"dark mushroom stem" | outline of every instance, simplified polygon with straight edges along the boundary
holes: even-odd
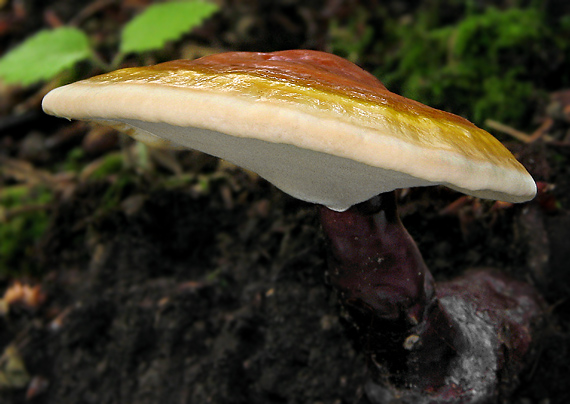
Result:
[[[399,220],[394,192],[382,194],[342,212],[335,212],[323,206],[320,211],[321,222],[328,244],[328,275],[331,286],[337,290],[342,305],[357,337],[357,343],[368,359],[372,377],[366,389],[370,403],[381,403],[398,396],[404,402],[482,402],[497,397],[507,384],[504,369],[511,373],[518,372],[531,342],[530,327],[541,312],[541,300],[532,287],[487,270],[472,272],[453,282],[439,285],[436,293],[434,281],[415,243]]]
[[[342,303],[355,325],[360,329],[361,345],[372,361],[382,363],[398,384],[415,385],[422,388],[443,386],[450,359],[454,356],[458,337],[456,328],[436,298],[433,278],[426,266],[416,245],[400,221],[397,212],[394,193],[390,191],[353,207],[345,212],[336,212],[325,208],[321,208],[321,222],[329,243],[328,254],[330,284],[339,292]]]

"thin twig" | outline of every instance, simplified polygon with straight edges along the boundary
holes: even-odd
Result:
[[[523,132],[502,123],[489,119],[488,118],[485,122],[486,125],[494,129],[509,135],[516,139],[528,144],[533,142],[539,138],[541,138],[548,142],[555,141],[551,136],[544,134],[540,136],[530,136]]]

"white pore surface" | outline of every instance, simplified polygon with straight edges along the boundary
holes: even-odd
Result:
[[[130,135],[151,145],[176,145],[201,151],[224,159],[255,172],[292,196],[341,211],[383,192],[415,186],[442,184],[474,196],[516,202],[527,201],[535,195],[536,187],[532,177],[521,168],[496,164],[491,160],[474,158],[447,147],[426,147],[405,140],[404,128],[379,115],[377,125],[371,127],[367,117],[341,110],[326,113],[314,106],[269,99],[263,96],[247,97],[171,87],[125,83],[109,85],[95,84],[86,81],[64,86],[51,91],[43,100],[43,108],[49,114],[74,119],[97,121],[117,127],[125,124],[135,129]],[[433,130],[440,130],[434,125],[427,125]]]
[[[125,123],[137,131],[132,135],[135,139],[152,144],[153,133],[161,133],[160,138],[169,140],[177,144],[215,156],[257,173],[283,191],[301,200],[324,205],[336,211],[343,211],[380,193],[394,190],[398,184],[397,188],[432,185],[432,182],[413,177],[406,174],[371,166],[348,159],[297,147],[292,145],[268,142],[256,139],[236,137],[205,129],[178,127],[162,123],[156,123],[133,120],[122,120],[116,124]]]

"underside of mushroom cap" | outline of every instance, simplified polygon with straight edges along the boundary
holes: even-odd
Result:
[[[399,188],[443,184],[471,195],[514,202],[530,200],[536,192],[535,183],[525,169],[500,142],[485,131],[458,116],[434,109],[390,92],[373,76],[342,58],[322,52],[298,50],[269,53],[231,52],[190,61],[174,61],[148,67],[123,69],[55,89],[44,98],[43,107],[47,113],[61,117],[96,121],[122,129],[137,139],[154,146],[196,149],[225,159],[255,172],[294,197],[338,210],[344,210],[377,194]]]

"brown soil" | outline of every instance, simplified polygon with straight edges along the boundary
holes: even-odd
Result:
[[[2,322],[0,340],[17,342],[30,375],[43,383],[36,393],[23,389],[0,394],[1,403],[311,403],[357,403],[366,375],[364,362],[345,333],[334,293],[324,283],[324,248],[314,207],[291,199],[261,180],[234,169],[204,192],[188,187],[162,188],[137,179],[122,191],[117,208],[101,209],[112,185],[105,181],[81,184],[70,199],[57,205],[50,228],[38,251],[46,272],[42,285],[49,299],[36,311],[16,307]],[[441,215],[440,210],[460,196],[442,188],[413,190],[400,198],[402,219],[418,242],[435,276],[443,280],[473,266],[496,266],[516,277],[534,282],[552,305],[552,312],[535,349],[537,354],[522,378],[523,384],[509,403],[562,403],[569,399],[567,388],[560,383],[568,374],[569,343],[567,310],[570,273],[567,269],[570,216],[563,212],[547,215],[537,202],[496,211],[488,201],[476,212],[472,205],[463,206],[460,214]],[[540,231],[528,225],[539,223]]]

